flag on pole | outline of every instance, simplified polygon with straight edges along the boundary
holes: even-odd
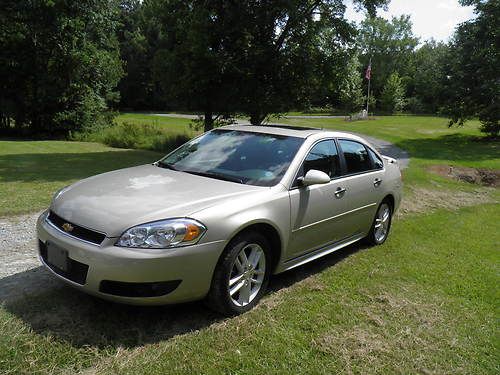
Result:
[[[365,78],[368,80],[372,79],[371,78],[371,60],[370,58],[370,62],[368,66],[365,74]]]

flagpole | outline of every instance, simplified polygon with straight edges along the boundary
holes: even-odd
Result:
[[[369,65],[370,73],[368,81],[367,95],[366,112],[367,117],[368,117],[369,111],[369,104],[370,92],[371,74],[371,58],[370,56]]]

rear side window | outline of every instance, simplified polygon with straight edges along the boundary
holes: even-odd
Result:
[[[327,174],[332,178],[341,175],[339,155],[334,140],[325,140],[316,144],[309,152],[303,164],[302,176],[304,176],[308,171],[312,169],[321,171]]]
[[[358,142],[349,140],[339,140],[339,143],[345,158],[347,173],[348,174],[358,173],[371,170],[372,168],[371,161],[366,148],[364,145]]]
[[[383,162],[378,155],[369,148],[368,147],[368,151],[372,160],[374,169],[382,169],[384,165]]]

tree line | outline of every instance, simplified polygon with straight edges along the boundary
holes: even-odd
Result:
[[[413,33],[409,15],[387,20],[376,16],[377,8],[387,6],[389,0],[355,0],[356,7],[366,13],[366,19],[358,25],[344,18],[345,6],[342,0],[120,0],[39,0],[23,1],[5,0],[0,11],[0,132],[23,134],[63,134],[73,130],[85,130],[110,124],[113,112],[119,110],[183,110],[203,113],[205,131],[237,114],[248,115],[252,124],[260,124],[268,115],[319,107],[345,114],[360,112],[367,102],[365,70],[371,60],[371,79],[370,112],[379,113],[407,112],[444,115],[450,118],[450,124],[460,124],[471,118],[479,118],[483,132],[498,137],[499,49],[499,24],[500,0],[461,0],[462,5],[474,5],[476,17],[458,26],[450,42],[420,41]]]

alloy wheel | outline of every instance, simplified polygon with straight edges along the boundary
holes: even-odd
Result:
[[[228,283],[228,292],[231,299],[234,304],[241,307],[245,306],[252,302],[259,292],[264,281],[266,266],[266,258],[262,247],[257,244],[253,243],[247,245],[239,252],[232,265],[231,272]]]
[[[379,208],[375,221],[374,230],[375,239],[379,243],[383,242],[387,236],[390,224],[390,220],[391,210],[387,203],[383,203]]]

